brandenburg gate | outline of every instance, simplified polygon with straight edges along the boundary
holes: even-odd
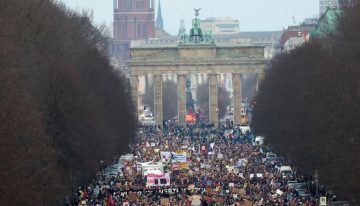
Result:
[[[203,33],[199,27],[198,10],[196,16],[193,20],[193,26],[188,36],[184,33],[180,35],[181,40],[177,46],[160,46],[156,47],[136,46],[131,46],[130,69],[130,74],[132,90],[132,97],[134,102],[138,103],[138,92],[139,76],[152,75],[154,87],[154,120],[157,125],[162,125],[163,119],[162,86],[162,75],[167,74],[173,74],[177,75],[177,81],[178,103],[177,107],[179,124],[185,124],[186,109],[186,75],[191,74],[207,74],[209,83],[209,121],[217,125],[219,121],[217,112],[218,104],[218,74],[231,73],[232,77],[233,91],[234,125],[240,124],[241,108],[241,75],[245,73],[256,73],[257,78],[256,85],[257,92],[260,83],[264,76],[264,67],[265,63],[264,52],[264,46],[239,45],[223,46],[215,45],[211,39],[211,35]]]

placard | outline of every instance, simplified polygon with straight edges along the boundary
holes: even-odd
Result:
[[[281,190],[277,189],[276,191],[276,195],[277,194],[281,196],[283,193]]]
[[[157,186],[170,186],[170,173],[166,173],[160,176],[156,176],[156,175],[147,176],[146,186],[148,187]]]
[[[170,199],[168,198],[161,198],[160,201],[161,206],[167,206],[170,201]]]
[[[183,154],[185,153],[186,155],[187,151],[185,150],[176,150],[176,153]]]
[[[235,187],[231,188],[231,192],[234,194],[239,194],[239,189],[237,188],[233,188]]]
[[[137,193],[133,192],[129,192],[128,197],[129,201],[133,202],[131,201],[137,201],[138,197],[137,198]]]
[[[326,206],[327,204],[327,200],[325,196],[321,196],[323,197],[320,197],[320,206]]]
[[[162,151],[161,150],[160,155],[162,162],[165,162],[171,159],[171,152],[167,151]]]
[[[186,162],[187,160],[186,153],[179,153],[171,152],[171,158],[172,162]]]
[[[180,169],[188,169],[189,167],[188,163],[186,162],[179,162],[179,165]]]
[[[243,188],[242,188],[238,190],[238,194],[242,197],[244,197],[246,194],[246,190]]]

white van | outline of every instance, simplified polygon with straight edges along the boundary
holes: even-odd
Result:
[[[241,130],[242,134],[244,134],[248,132],[251,132],[250,126],[248,125],[242,125],[237,127]]]
[[[277,157],[277,155],[276,154],[271,152],[267,152],[266,155],[266,159],[271,160],[278,158]]]
[[[293,172],[291,166],[281,166],[279,169],[279,171],[281,174],[283,178],[289,177],[292,178],[293,174]]]

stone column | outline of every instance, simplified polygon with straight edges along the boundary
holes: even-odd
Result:
[[[241,74],[239,73],[233,73],[232,75],[233,93],[233,108],[234,106],[233,116],[234,126],[240,124],[241,114],[241,95],[242,97],[241,88]]]
[[[256,93],[258,93],[260,88],[260,85],[264,78],[264,73],[262,72],[260,73],[256,73]]]
[[[209,74],[209,114],[209,121],[215,124],[216,128],[218,125],[218,112],[217,114],[218,106],[218,85],[217,74]]]
[[[178,107],[177,105],[178,111],[178,120],[179,124],[184,125],[185,125],[186,121],[185,122],[186,110],[186,76],[184,75],[177,75],[177,83],[178,101]]]
[[[153,79],[154,89],[154,118],[156,125],[161,125],[162,127],[163,119],[163,111],[162,92],[162,75],[157,74],[152,76],[155,78]]]
[[[134,103],[136,113],[138,116],[138,102],[139,104],[138,99],[138,88],[139,80],[137,75],[131,75],[130,81],[131,85],[131,89],[133,90],[131,90],[133,105]]]

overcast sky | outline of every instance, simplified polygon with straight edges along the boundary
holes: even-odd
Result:
[[[191,20],[194,16],[194,8],[201,8],[199,17],[202,19],[209,17],[219,17],[226,16],[238,19],[240,22],[240,31],[264,31],[281,30],[289,25],[293,25],[294,19],[297,24],[306,18],[317,17],[319,12],[319,0],[161,0],[162,12],[164,23],[164,29],[172,34],[177,34],[181,18],[185,20],[186,29],[191,28]],[[72,9],[81,10],[83,9],[92,10],[94,15],[94,22],[97,24],[105,23],[106,25],[111,26],[113,21],[113,0],[58,0],[64,3]],[[157,10],[158,0],[155,0]]]

